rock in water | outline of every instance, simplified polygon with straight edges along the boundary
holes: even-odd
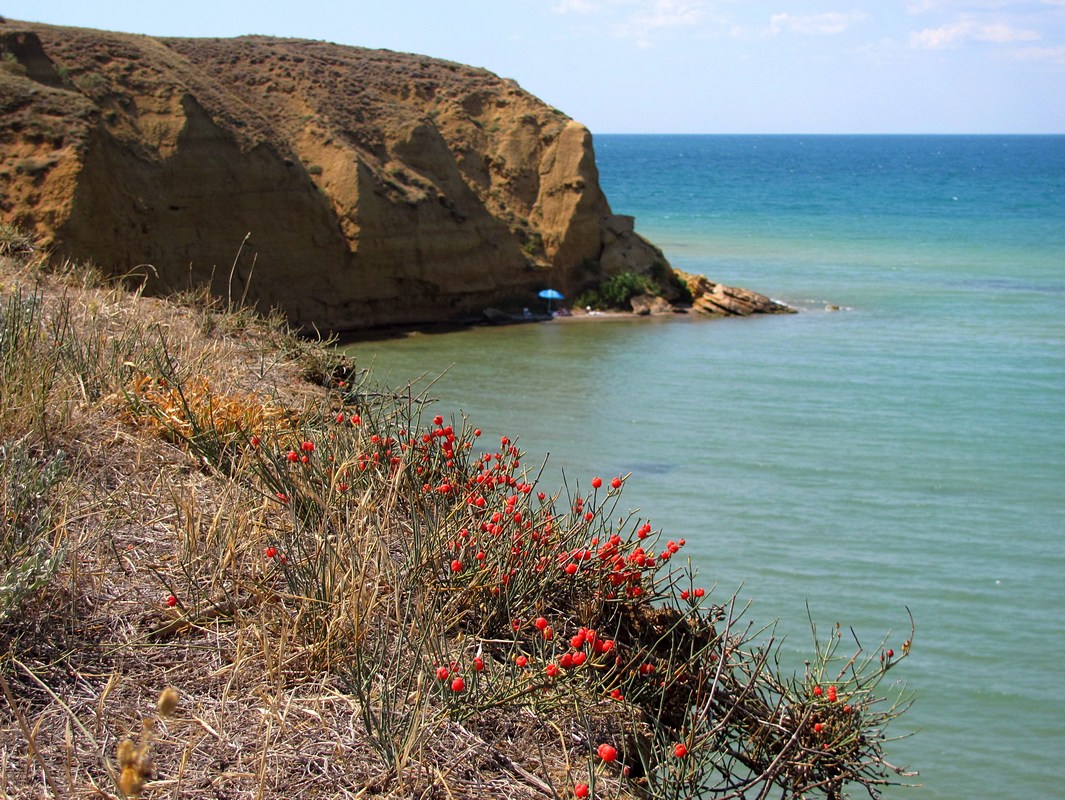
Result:
[[[755,292],[743,288],[727,286],[710,280],[704,276],[679,273],[684,277],[693,297],[692,308],[696,311],[715,316],[747,316],[755,314],[769,314],[796,313],[794,309]]]

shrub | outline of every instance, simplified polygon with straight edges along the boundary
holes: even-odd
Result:
[[[798,797],[817,790],[835,797],[849,782],[875,788],[891,770],[882,757],[883,729],[905,704],[878,709],[877,685],[900,660],[857,648],[845,658],[837,653],[843,638],[838,628],[816,652],[804,677],[779,676],[773,642],[760,644],[732,597],[716,604],[688,568],[671,561],[686,543],[670,540],[644,520],[617,512],[625,477],[539,492],[534,474],[522,465],[524,455],[507,436],[480,454],[475,448],[479,434],[464,420],[421,420],[421,404],[402,394],[372,393],[363,388],[340,393],[360,409],[310,421],[303,429],[277,433],[251,443],[242,480],[282,511],[289,521],[265,550],[290,598],[299,598],[302,637],[357,699],[369,743],[397,776],[419,758],[426,739],[448,719],[466,721],[502,709],[531,708],[541,718],[589,717],[610,708],[621,756],[641,776],[652,798],[677,798],[724,786]]]
[[[666,298],[672,302],[691,303],[693,299],[689,288],[673,269],[663,262],[656,262],[647,275],[630,272],[623,272],[613,276],[601,283],[595,288],[582,293],[575,298],[574,304],[578,307],[592,307],[598,309],[629,309],[633,297],[644,294],[648,294]]]
[[[672,301],[686,304],[690,304],[694,299],[688,284],[670,267],[663,262],[655,262],[650,272],[650,277],[659,289],[653,293],[666,297]]]
[[[585,307],[589,306],[599,309],[628,309],[632,298],[638,295],[650,293],[653,288],[652,282],[646,276],[626,271],[611,277],[594,289],[581,294],[576,298],[575,303],[578,307]]]
[[[0,256],[17,257],[31,257],[37,249],[37,244],[33,236],[15,225],[0,222]]]
[[[15,613],[23,601],[46,585],[63,561],[64,551],[52,544],[51,537],[53,532],[57,502],[56,489],[67,472],[63,451],[45,455],[35,452],[22,440],[0,445],[0,623]]]
[[[23,77],[28,75],[28,70],[17,58],[13,53],[8,52],[0,56],[0,72],[6,72],[6,73]]]

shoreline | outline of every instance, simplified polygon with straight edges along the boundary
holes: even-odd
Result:
[[[557,322],[564,324],[622,320],[657,319],[702,316],[712,318],[708,315],[692,314],[690,310],[679,310],[664,314],[641,314],[631,311],[610,310],[589,312],[581,311],[565,315],[557,315],[550,318],[536,317],[527,320],[516,316],[505,322],[493,322],[485,318],[378,327],[336,332],[337,344],[342,346],[353,343],[404,338],[413,335],[431,335],[451,333],[482,327],[507,327],[525,325],[546,324]]]

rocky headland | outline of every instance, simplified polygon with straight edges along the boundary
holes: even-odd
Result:
[[[90,259],[116,274],[143,275],[149,291],[166,293],[207,285],[218,297],[282,310],[295,325],[336,331],[470,319],[489,307],[520,309],[548,285],[571,297],[624,272],[645,275],[673,274],[660,250],[634,232],[633,218],[614,214],[599,184],[591,136],[586,127],[491,72],[428,57],[301,40],[251,36],[232,39],[159,38],[5,20],[0,23],[0,218],[37,233],[60,258]],[[788,311],[763,296],[713,283],[697,275],[657,282],[658,291],[635,300],[637,313],[671,313],[679,309],[721,315]]]

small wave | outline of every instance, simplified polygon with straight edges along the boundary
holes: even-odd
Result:
[[[1030,292],[1042,294],[1060,294],[1065,293],[1065,285],[1036,283],[1012,280],[1007,278],[989,278],[963,281],[959,285],[970,288],[989,290],[1000,292]]]
[[[671,473],[676,469],[677,465],[673,463],[663,462],[641,462],[631,466],[631,470],[634,474],[653,475],[663,475]]]

